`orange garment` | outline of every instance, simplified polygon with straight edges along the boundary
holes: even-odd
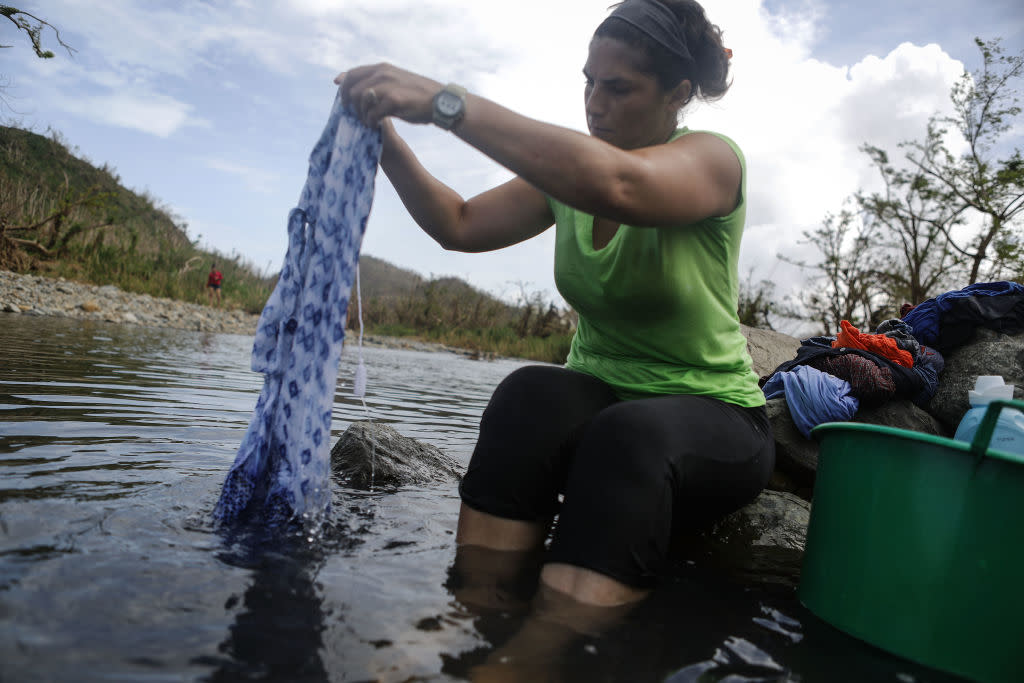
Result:
[[[832,348],[853,348],[865,350],[882,356],[895,363],[908,368],[913,368],[913,356],[907,351],[899,348],[895,339],[881,334],[862,334],[848,320],[842,320],[840,324],[842,328],[836,339],[832,344]]]

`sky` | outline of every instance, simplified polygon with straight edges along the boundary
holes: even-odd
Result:
[[[0,122],[41,132],[56,130],[84,159],[114,167],[125,186],[148,193],[187,224],[190,237],[225,254],[240,254],[256,268],[270,272],[279,268],[286,248],[286,218],[305,182],[309,152],[322,130],[335,95],[334,75],[356,65],[387,61],[442,82],[454,82],[528,116],[585,132],[582,70],[590,37],[613,0],[289,0],[265,1],[53,0],[13,3],[55,24],[75,54],[62,51],[48,32],[43,40],[57,57],[40,61],[12,26],[0,24],[0,70],[6,103],[0,106]],[[859,188],[870,189],[876,178],[859,147],[866,142],[895,151],[897,142],[922,137],[929,115],[949,111],[949,88],[960,74],[981,64],[974,37],[1000,38],[1010,52],[1024,51],[1024,4],[1016,0],[938,1],[707,0],[703,6],[733,51],[731,91],[718,103],[692,105],[682,112],[684,125],[726,133],[743,147],[748,167],[748,219],[741,255],[741,277],[775,282],[779,296],[805,286],[805,274],[777,258],[814,259],[801,237]],[[362,251],[426,276],[456,276],[509,300],[524,290],[541,292],[561,304],[553,281],[553,229],[521,245],[486,254],[446,253],[413,223],[382,172]],[[399,124],[398,129],[431,172],[467,198],[508,179],[510,173],[449,134],[433,127]]]

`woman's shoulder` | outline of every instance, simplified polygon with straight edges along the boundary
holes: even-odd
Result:
[[[699,139],[720,141],[720,143],[712,143],[717,144],[724,143],[739,161],[741,167],[745,175],[746,161],[745,156],[740,146],[734,139],[727,135],[717,131],[711,130],[691,130],[684,127],[677,130],[673,137],[669,140],[669,144],[675,143],[680,144],[686,144],[684,140],[689,139],[695,142]],[[723,146],[717,151],[727,154]]]
[[[732,148],[739,154],[742,155],[741,149],[738,143],[730,136],[716,130],[704,129],[691,129],[683,127],[676,130],[668,142],[673,142],[682,138],[690,136],[710,136],[722,140]]]

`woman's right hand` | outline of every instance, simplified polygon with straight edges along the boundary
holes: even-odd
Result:
[[[411,123],[431,123],[433,116],[433,97],[443,88],[439,82],[385,63],[369,66],[361,66],[340,74],[334,80],[340,86],[343,103],[358,115],[364,124],[371,128],[376,127],[387,117],[394,116]]]

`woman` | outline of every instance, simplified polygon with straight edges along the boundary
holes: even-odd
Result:
[[[745,212],[744,167],[740,150],[725,136],[676,128],[679,112],[693,97],[718,98],[727,90],[728,55],[718,30],[693,0],[626,0],[595,31],[585,66],[584,104],[590,136],[521,116],[485,99],[388,65],[360,67],[338,77],[344,99],[370,127],[380,125],[385,139],[381,165],[416,222],[444,248],[478,253],[519,243],[556,225],[555,275],[559,291],[580,315],[566,368],[530,367],[517,371],[500,384],[482,418],[479,440],[462,484],[457,544],[526,553],[541,547],[557,512],[558,520],[540,577],[543,586],[585,605],[619,606],[641,599],[655,583],[674,532],[716,519],[752,500],[765,485],[774,465],[774,447],[764,403],[737,318],[738,254]],[[387,118],[419,123],[436,122],[516,174],[515,179],[467,201],[426,172]]]

